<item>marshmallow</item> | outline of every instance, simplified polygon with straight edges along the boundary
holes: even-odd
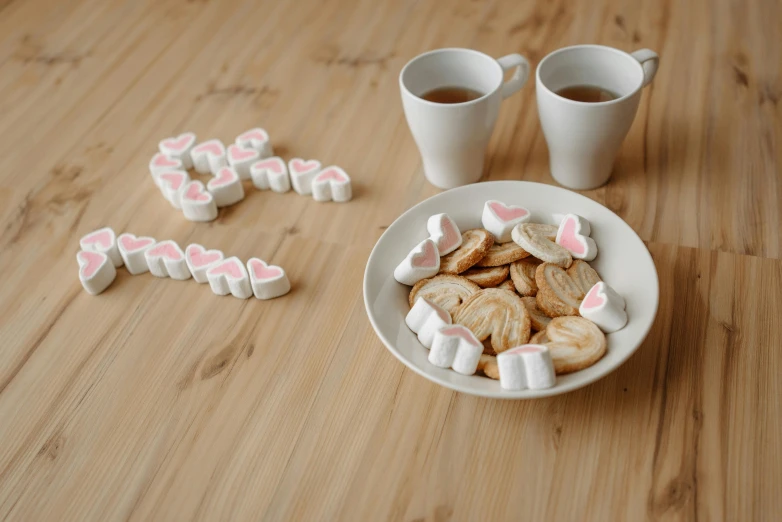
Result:
[[[533,344],[525,344],[497,354],[497,359],[501,388],[509,390],[538,389],[549,388],[554,386],[556,380],[554,367],[549,349],[545,345]]]
[[[185,169],[189,169],[193,167],[191,152],[196,142],[196,135],[191,132],[187,132],[175,137],[167,138],[159,142],[159,151],[163,154],[181,161]]]
[[[182,170],[163,171],[158,177],[158,182],[161,190],[164,196],[171,204],[176,209],[181,209],[181,195],[186,185],[191,181],[187,172]]]
[[[255,162],[250,168],[251,176],[254,186],[261,190],[268,190],[270,187],[274,192],[281,193],[288,192],[291,188],[290,179],[285,161],[278,157],[272,157]]]
[[[266,264],[265,262],[257,258],[250,258],[247,263],[247,269],[249,273],[253,294],[258,299],[272,299],[287,294],[290,290],[291,286],[285,271],[280,267]]]
[[[612,333],[624,327],[627,322],[626,304],[624,298],[608,285],[602,281],[595,284],[587,293],[580,305],[579,310],[580,315],[596,324],[604,333]]]
[[[349,201],[352,197],[352,193],[351,180],[344,170],[336,166],[331,166],[322,170],[313,178],[311,186],[313,198],[316,201],[322,202],[326,201],[345,202]]]
[[[421,297],[417,299],[413,306],[408,313],[405,319],[406,324],[413,332],[417,334],[420,342],[427,348],[431,348],[435,334],[439,329],[452,323],[451,315],[443,309],[426,298]]]
[[[460,374],[471,375],[475,373],[479,360],[484,348],[483,344],[479,341],[469,329],[461,325],[449,325],[441,328],[435,332],[428,359],[433,365],[443,368],[451,368]]]
[[[251,175],[250,166],[254,163],[261,157],[257,150],[249,148],[244,148],[235,144],[231,144],[227,150],[227,157],[228,163],[239,175],[241,179],[250,179]]]
[[[218,295],[226,295],[230,293],[235,297],[242,299],[246,299],[253,295],[248,274],[243,263],[235,256],[217,262],[210,267],[206,272],[209,284],[213,292]]]
[[[81,251],[77,253],[77,261],[79,265],[79,278],[82,285],[87,292],[92,295],[98,295],[111,285],[116,277],[116,268],[109,258],[105,253],[93,251]]]
[[[566,215],[566,214],[557,213],[553,213],[551,214],[553,222],[558,226],[562,221]]]
[[[117,244],[115,232],[109,226],[89,233],[80,239],[80,246],[83,251],[93,251],[106,254],[112,262],[115,267],[120,267],[123,263]]]
[[[212,194],[215,203],[218,208],[232,205],[244,199],[244,190],[238,173],[232,167],[223,167],[217,172],[216,176],[207,183],[207,190]]]
[[[288,168],[293,189],[298,193],[302,195],[310,195],[312,192],[312,181],[321,169],[321,163],[316,160],[311,160],[305,161],[299,158],[295,158],[289,161]]]
[[[589,222],[583,217],[573,214],[566,214],[560,223],[556,237],[556,243],[568,250],[573,258],[589,261],[593,260],[596,256],[598,252],[597,246],[594,240],[589,237],[591,230]]]
[[[185,255],[186,263],[194,279],[198,283],[207,283],[208,279],[206,273],[208,269],[216,263],[224,259],[224,255],[222,251],[218,250],[207,250],[199,244],[189,244],[185,250]]]
[[[217,207],[211,193],[205,190],[203,183],[199,181],[192,181],[186,185],[181,194],[180,200],[184,216],[187,220],[200,222],[211,221],[217,218]]]
[[[159,184],[158,175],[166,171],[183,169],[183,164],[180,160],[167,156],[162,153],[156,153],[149,162],[149,170],[156,184]]]
[[[216,139],[212,139],[195,146],[190,152],[194,168],[199,174],[214,174],[221,168],[227,166],[225,147],[221,141]]]
[[[178,280],[186,280],[190,278],[191,274],[186,263],[184,254],[178,244],[172,240],[165,240],[158,243],[145,251],[144,255],[149,268],[149,272],[154,276],[163,278],[168,277]]]
[[[525,207],[508,205],[496,200],[489,200],[485,202],[482,217],[483,228],[487,230],[494,235],[496,242],[501,243],[511,242],[512,238],[511,234],[513,229],[517,224],[528,222],[530,218],[530,212]]]
[[[427,222],[427,230],[430,235],[430,239],[435,242],[438,248],[439,255],[442,256],[446,255],[457,249],[462,243],[462,236],[458,227],[455,223],[448,215],[443,213],[434,215],[429,218]]]
[[[145,256],[145,252],[157,243],[153,237],[138,237],[129,233],[123,233],[118,238],[118,248],[122,259],[126,268],[130,274],[135,275],[141,274],[150,271]]]
[[[399,282],[406,285],[411,286],[423,279],[432,277],[438,273],[440,268],[440,256],[435,242],[428,238],[412,249],[410,253],[400,263],[394,270],[394,278]]]
[[[256,150],[260,153],[260,158],[267,158],[273,156],[273,148],[269,139],[268,133],[263,128],[253,128],[239,135],[235,141],[238,146],[245,148],[250,148]]]

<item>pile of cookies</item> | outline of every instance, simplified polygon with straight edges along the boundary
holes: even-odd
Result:
[[[317,160],[292,159],[286,164],[281,157],[273,156],[273,149],[267,132],[261,127],[242,132],[228,148],[219,139],[212,139],[196,144],[197,136],[191,132],[161,140],[158,151],[149,162],[150,174],[163,195],[175,209],[182,210],[185,218],[192,221],[211,221],[217,218],[217,209],[235,204],[244,199],[245,195],[242,180],[250,180],[257,189],[284,193],[292,188],[299,194],[312,196],[317,201],[347,202],[352,198],[351,180],[344,170],[337,166],[330,166],[323,169]],[[205,184],[197,180],[191,180],[188,170],[214,176]]]
[[[481,220],[483,227],[461,232],[455,222],[445,214],[433,215],[427,222],[429,237],[417,245],[394,270],[395,280],[412,287],[409,296],[410,311],[405,321],[429,350],[429,362],[468,375],[478,372],[500,381],[501,387],[512,390],[546,388],[555,385],[556,376],[585,369],[603,357],[607,349],[606,334],[623,328],[627,321],[624,299],[603,281],[589,263],[598,255],[597,243],[590,237],[592,226],[583,217],[573,214],[558,216],[559,225],[531,223],[528,209],[492,200],[485,203]]]

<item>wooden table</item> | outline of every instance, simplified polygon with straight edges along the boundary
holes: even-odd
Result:
[[[782,515],[782,327],[782,176],[782,24],[782,4],[772,1],[631,2],[616,0],[565,2],[402,0],[263,2],[188,0],[0,0],[0,271],[0,518],[10,520],[641,520],[779,520]],[[612,375],[579,391],[545,400],[507,402],[481,399],[444,390],[409,371],[384,349],[367,322],[361,291],[364,263],[378,236],[401,212],[438,191],[426,183],[399,102],[397,74],[407,60],[428,48],[471,46],[496,56],[519,51],[535,63],[555,48],[590,41],[630,51],[648,46],[662,56],[656,80],[646,93],[609,185],[585,194],[619,213],[647,243],[659,270],[662,303],[652,332],[637,353]],[[146,169],[159,139],[187,130],[226,141],[256,124],[269,129],[277,152],[341,164],[354,178],[355,200],[348,204],[319,204],[303,196],[249,190],[246,199],[206,225],[187,222],[161,198]],[[205,285],[130,275],[122,268],[112,288],[96,298],[85,294],[78,281],[75,257],[79,236],[101,226],[216,248],[245,259],[255,255],[286,268],[295,286],[290,295],[269,302],[215,297]],[[489,152],[487,179],[521,179],[551,183],[531,83],[505,103]]]

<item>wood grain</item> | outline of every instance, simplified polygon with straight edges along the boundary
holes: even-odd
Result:
[[[184,1],[0,1],[0,271],[0,519],[17,520],[616,520],[773,520],[782,517],[778,486],[782,481],[780,314],[782,310],[781,76],[782,5],[776,1],[578,2],[304,0],[297,2]],[[585,193],[618,213],[647,241],[660,273],[661,305],[655,325],[640,351],[612,375],[584,389],[556,398],[524,402],[490,401],[449,392],[406,370],[383,348],[366,319],[361,292],[364,263],[378,236],[402,211],[438,191],[426,183],[398,101],[397,71],[414,55],[435,47],[467,46],[498,56],[519,51],[535,63],[555,48],[589,41],[630,51],[647,46],[661,54],[660,71],[647,91],[608,186]],[[162,200],[145,167],[160,138],[187,130],[226,141],[255,124],[269,129],[278,153],[341,164],[354,179],[355,200],[346,205],[318,204],[307,198],[248,190],[247,198],[208,224],[188,223]],[[79,288],[74,257],[80,235],[106,224],[119,231],[205,244],[245,259],[255,255],[286,268],[295,287],[288,296],[268,302],[215,297],[205,285],[129,275],[122,269],[110,290],[93,298]],[[522,179],[551,183],[546,148],[537,117],[532,84],[505,102],[489,151],[485,179]]]

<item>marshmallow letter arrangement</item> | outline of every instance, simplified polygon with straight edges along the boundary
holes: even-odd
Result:
[[[518,206],[506,205],[499,201],[493,200],[485,201],[482,217],[482,223],[484,228],[493,234],[497,243],[506,243],[512,240],[511,234],[514,227],[518,224],[528,222],[530,217],[530,212],[525,208]]]
[[[394,272],[394,276],[397,281],[406,285],[411,286],[421,280],[435,276],[440,271],[440,256],[437,246],[433,240],[428,238],[417,245],[400,263],[396,268]]]
[[[583,217],[573,214],[566,214],[560,223],[556,237],[556,243],[568,250],[573,258],[590,261],[596,258],[598,252],[596,242],[590,237],[591,229],[589,222]]]
[[[436,332],[441,328],[452,324],[452,319],[450,314],[437,305],[425,298],[418,298],[415,303],[406,316],[405,321],[407,325],[412,331],[418,335],[418,339],[425,348],[431,348]]]
[[[288,192],[293,187],[300,194],[311,195],[315,201],[347,202],[352,199],[352,187],[350,177],[342,168],[333,165],[322,170],[320,161],[294,158],[286,165],[282,158],[273,156],[273,149],[267,132],[261,128],[253,128],[241,134],[227,148],[220,139],[211,139],[198,143],[195,133],[188,132],[161,140],[158,145],[159,151],[150,160],[149,169],[154,181],[164,196],[176,210],[182,210],[185,218],[192,221],[211,221],[217,218],[217,209],[235,204],[244,199],[244,188],[241,181],[250,180],[258,190],[271,190],[278,193]],[[191,179],[190,168],[199,174],[213,176],[212,180],[202,181]],[[213,202],[203,193],[204,189],[212,194]],[[193,187],[190,182],[200,183]]]
[[[436,366],[443,368],[450,368],[459,373],[466,375],[474,375],[484,348],[482,344],[469,329],[461,325],[449,325],[441,328],[435,332],[428,358],[429,362]]]
[[[597,283],[588,291],[579,308],[580,315],[596,324],[604,333],[611,333],[619,330],[625,326],[627,322],[627,314],[625,310],[626,304],[624,298],[603,281]]]
[[[437,246],[440,256],[445,256],[458,248],[462,243],[462,236],[457,224],[445,213],[431,216],[427,222],[427,230],[430,234],[430,238]]]
[[[497,362],[499,370],[500,382],[501,387],[508,390],[541,389],[552,387],[556,381],[554,368],[549,349],[545,345],[533,344],[527,344],[505,351],[497,355]]]
[[[246,264],[236,256],[226,258],[220,250],[208,249],[196,243],[188,245],[184,252],[174,240],[157,241],[151,237],[142,237],[129,233],[123,233],[117,238],[111,228],[107,227],[83,236],[81,243],[82,250],[77,253],[80,281],[88,294],[97,295],[104,291],[116,278],[116,267],[111,258],[111,252],[116,251],[119,258],[131,275],[143,274],[148,271],[155,277],[185,280],[192,278],[199,283],[208,283],[215,294],[222,295],[230,294],[241,299],[247,299],[253,295],[260,300],[268,300],[287,294],[292,287],[284,269],[254,257],[249,259]]]

